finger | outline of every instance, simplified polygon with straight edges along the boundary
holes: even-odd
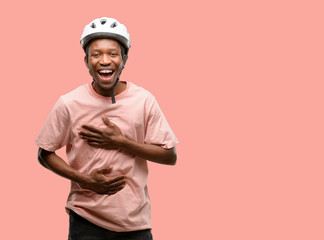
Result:
[[[112,165],[109,166],[105,168],[99,169],[97,172],[100,174],[107,174],[111,172],[112,170]]]
[[[112,195],[118,192],[124,188],[126,186],[124,185],[121,186],[113,190],[111,190],[111,189],[107,191],[108,196],[109,195]]]
[[[85,141],[89,143],[90,145],[90,143],[99,144],[101,143],[101,139],[97,138],[91,137],[82,136],[81,138]]]
[[[103,115],[102,118],[105,124],[109,127],[113,126],[113,123],[108,119],[107,115]]]
[[[91,137],[95,138],[99,138],[102,136],[98,133],[87,131],[81,130],[78,132],[81,137],[87,138],[91,138]]]
[[[125,184],[121,185],[120,185],[113,188],[108,188],[106,192],[115,192],[119,191],[125,187]]]
[[[104,142],[101,138],[87,137],[80,137],[89,144],[93,144],[91,145],[99,147],[104,147],[105,143]],[[107,143],[106,144],[107,146]]]
[[[109,189],[114,190],[112,189],[119,188],[120,186],[124,186],[126,183],[125,179],[121,180],[120,180],[109,184]]]
[[[119,148],[119,147],[111,145],[108,145],[103,143],[99,140],[90,140],[84,139],[87,143],[88,144],[92,147],[98,148],[102,148],[108,150],[118,150]]]
[[[116,176],[110,177],[108,181],[107,180],[107,184],[111,185],[112,184],[121,180],[121,181],[125,181],[125,176],[121,175]]]
[[[107,168],[102,169],[102,173],[101,171],[102,174],[107,174],[111,173],[112,169],[112,166],[108,166]]]
[[[117,191],[108,191],[106,194],[109,196],[113,195],[117,193],[121,190],[123,189],[121,189]]]
[[[91,132],[101,134],[101,129],[97,127],[90,125],[85,124],[81,125],[81,127]]]
[[[97,148],[104,148],[100,143],[88,140],[84,139],[87,144],[92,147]]]

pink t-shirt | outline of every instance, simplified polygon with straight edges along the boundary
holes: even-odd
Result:
[[[97,225],[113,231],[132,231],[151,228],[150,209],[150,203],[147,185],[148,168],[146,160],[117,150],[108,150],[91,147],[79,137],[78,130],[82,124],[86,123],[99,127],[106,127],[102,120],[102,115],[106,114],[111,121],[118,126],[123,134],[128,138],[140,143],[160,145],[165,148],[173,148],[178,142],[157,103],[153,95],[144,89],[128,81],[126,90],[116,96],[116,103],[112,105],[110,97],[101,96],[94,91],[90,83],[81,86],[67,94],[59,98],[47,119],[36,140],[38,146],[48,151],[56,151],[65,145],[69,165],[83,173],[89,173],[94,169],[113,165],[112,175],[124,174],[127,178],[127,183],[124,189],[111,196],[97,194],[81,187],[72,180],[71,187],[66,206],[67,211],[72,210],[89,221]]]

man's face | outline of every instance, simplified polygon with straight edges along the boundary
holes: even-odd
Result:
[[[121,72],[123,63],[122,62],[122,56],[120,44],[116,41],[111,39],[96,39],[91,42],[89,46],[88,53],[88,62],[85,57],[85,63],[88,69],[90,74],[94,80],[93,87],[96,92],[101,95],[106,96],[110,96],[110,90],[114,85]]]

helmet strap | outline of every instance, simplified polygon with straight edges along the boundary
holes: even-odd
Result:
[[[119,77],[118,77],[112,88],[110,89],[112,101],[112,104],[116,103],[115,98],[114,92],[114,88],[115,88],[119,80]],[[121,71],[124,69],[125,62],[126,62],[128,57],[127,54],[123,60],[122,65],[123,63]],[[122,73],[120,71],[120,74],[119,75]]]
[[[115,83],[111,89],[110,89],[112,101],[112,104],[115,104],[117,102],[115,100],[114,89],[116,86],[119,80],[119,77],[118,77]]]

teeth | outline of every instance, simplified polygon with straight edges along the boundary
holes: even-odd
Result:
[[[100,70],[99,73],[106,74],[114,72],[111,70]]]

